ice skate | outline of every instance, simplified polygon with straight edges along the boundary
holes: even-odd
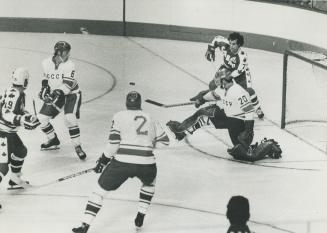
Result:
[[[143,223],[145,215],[145,214],[138,212],[136,217],[134,221],[135,223],[136,232],[140,232],[142,225],[143,227]]]
[[[81,160],[84,160],[86,158],[86,154],[82,149],[80,145],[78,146],[76,146],[75,149],[76,153]]]
[[[178,141],[180,141],[187,135],[183,132],[178,132],[178,126],[182,123],[180,123],[176,121],[169,121],[166,125],[168,126],[170,130],[174,133],[175,136]]]
[[[41,151],[48,150],[54,150],[59,149],[60,142],[56,134],[55,133],[55,137],[51,139],[50,139],[45,143],[41,144]]]
[[[82,226],[75,228],[72,229],[72,232],[77,233],[87,233],[88,229],[89,229],[89,225],[85,223],[82,223]]]
[[[8,183],[9,184],[9,188],[8,186],[7,190],[16,190],[30,188],[33,186],[28,183],[30,182],[21,179],[21,174],[13,174],[10,179]]]
[[[256,113],[259,119],[263,119],[264,118],[264,114],[260,106],[256,111]]]

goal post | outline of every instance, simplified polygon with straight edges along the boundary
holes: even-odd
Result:
[[[295,51],[287,50],[284,52],[283,61],[282,108],[281,119],[281,128],[283,129],[289,124],[305,122],[327,122],[327,57],[325,54],[321,53],[306,51]]]

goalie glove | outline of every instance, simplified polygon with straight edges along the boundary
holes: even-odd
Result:
[[[278,142],[273,139],[268,139],[264,138],[264,141],[269,143],[271,144],[271,148],[269,152],[268,151],[268,156],[273,159],[277,159],[281,158],[282,151],[279,144],[278,143]]]
[[[195,107],[198,108],[206,102],[206,101],[203,97],[203,96],[199,98],[195,101]]]
[[[208,45],[208,48],[206,52],[205,56],[208,61],[215,61],[215,49],[212,45]]]
[[[41,124],[38,119],[35,115],[27,114],[26,114],[22,116],[20,120],[20,125],[24,127],[24,128],[28,130],[32,130],[36,128]]]
[[[96,163],[96,168],[95,166],[94,170],[96,173],[101,173],[104,167],[110,162],[111,158],[106,157],[104,153],[102,153],[102,156],[98,159]]]
[[[60,89],[55,89],[50,95],[46,95],[44,99],[44,102],[47,103],[51,103],[58,106],[58,103],[64,95],[64,92]]]

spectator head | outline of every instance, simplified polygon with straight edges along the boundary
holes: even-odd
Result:
[[[246,225],[246,224],[250,217],[249,207],[249,203],[248,199],[242,196],[233,196],[229,201],[227,206],[227,210],[226,215],[231,225],[241,226]]]

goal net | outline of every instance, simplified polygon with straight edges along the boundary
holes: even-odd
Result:
[[[327,123],[327,57],[325,54],[307,51],[291,51],[287,50],[284,54],[283,75],[283,88],[282,107],[281,128],[290,127],[290,125],[300,123]]]

